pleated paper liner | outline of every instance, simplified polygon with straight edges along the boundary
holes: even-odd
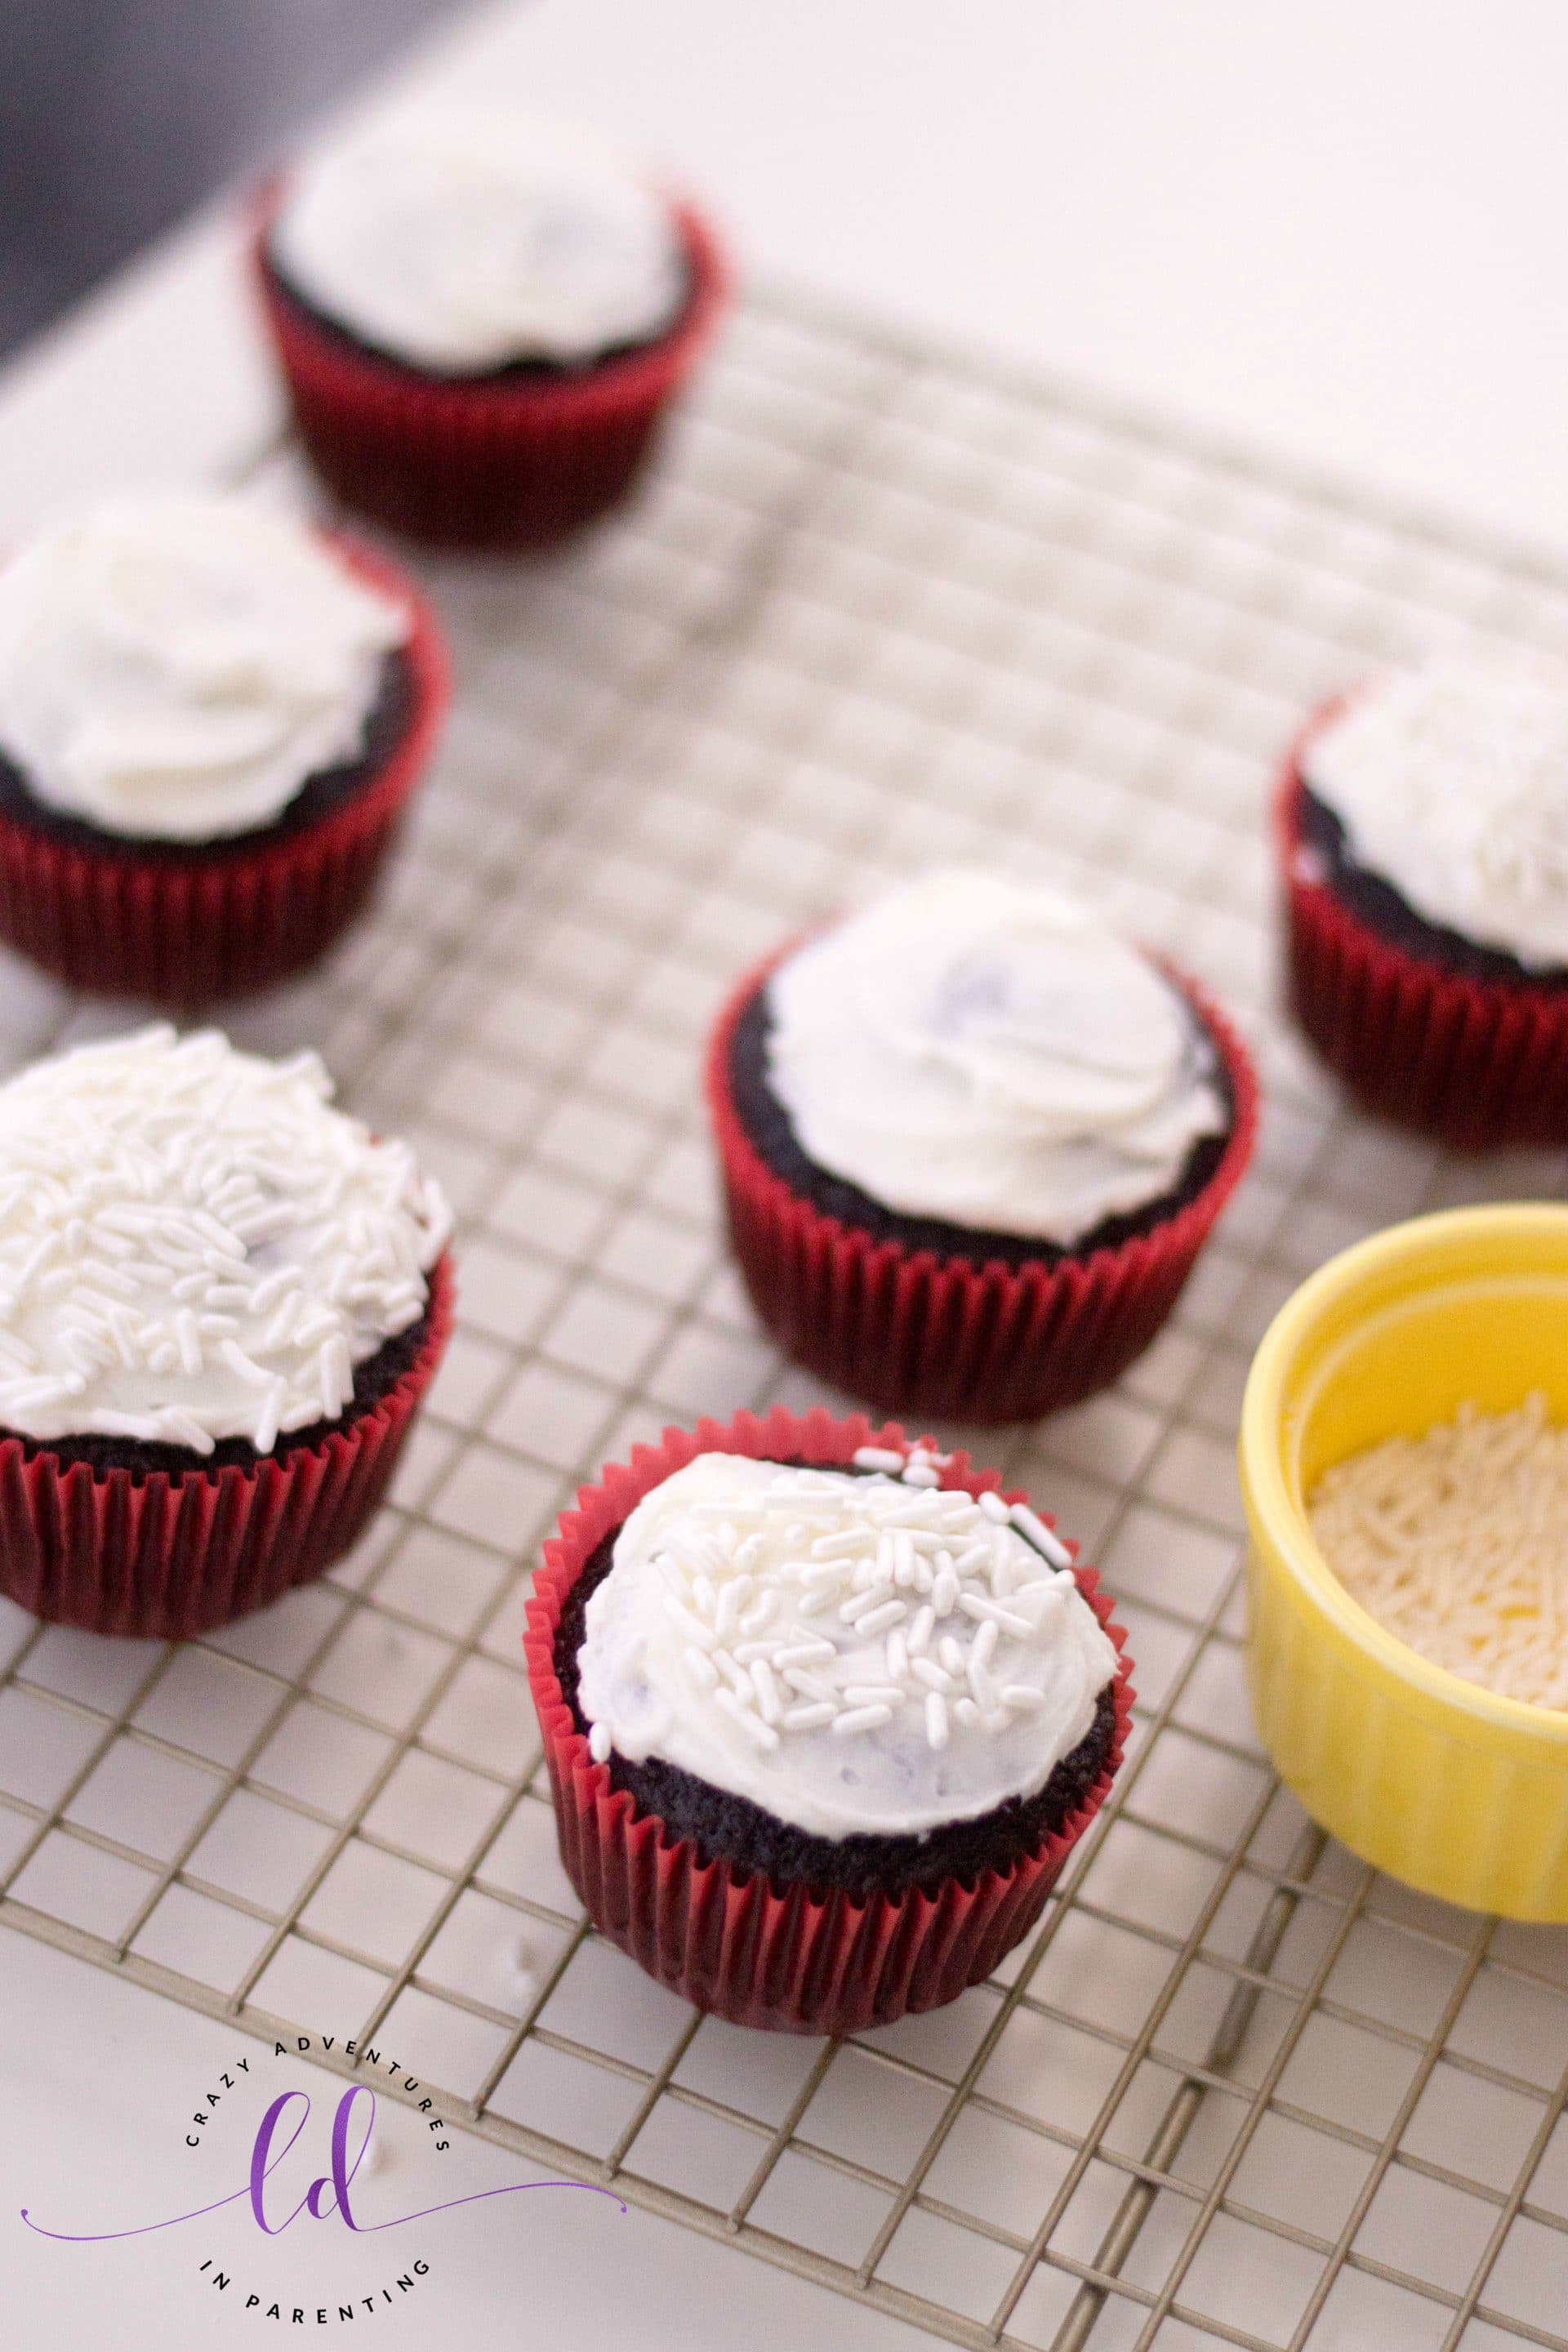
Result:
[[[1322,1058],[1370,1110],[1462,1150],[1568,1143],[1568,992],[1457,972],[1389,940],[1370,927],[1335,893],[1301,831],[1302,762],[1308,744],[1344,707],[1341,698],[1316,714],[1289,752],[1276,799],[1275,825],[1284,900],[1287,985],[1292,1013]]]
[[[0,1591],[37,1616],[100,1633],[177,1640],[201,1633],[266,1605],[324,1571],[355,1545],[382,1500],[413,1420],[441,1359],[452,1326],[456,1285],[449,1259],[443,1256],[430,1276],[427,1329],[416,1357],[387,1391],[316,1444],[262,1457],[254,1467],[202,1468],[199,1455],[179,1475],[67,1463],[11,1435],[0,1440]]]
[[[828,1215],[785,1182],[761,1157],[736,1108],[731,1082],[731,1043],[740,1017],[792,943],[743,980],[721,1014],[710,1046],[706,1091],[720,1152],[732,1244],[757,1313],[784,1352],[837,1387],[889,1410],[979,1423],[1027,1420],[1077,1402],[1109,1385],[1147,1348],[1170,1313],[1215,1219],[1245,1171],[1255,1142],[1258,1095],[1252,1065],[1237,1036],[1196,983],[1169,971],[1216,1042],[1235,1099],[1230,1136],[1215,1174],[1193,1199],[1149,1232],[1082,1258],[979,1265],[877,1237]]]
[[[693,367],[723,307],[728,274],[711,226],[688,204],[671,207],[691,272],[689,299],[675,325],[658,341],[572,373],[446,382],[358,346],[321,321],[294,297],[269,263],[267,241],[284,191],[277,183],[261,194],[253,257],[266,321],[289,391],[298,434],[319,475],[342,504],[414,540],[459,549],[514,551],[557,541],[609,510],[627,495],[650,455],[666,412]]]
[[[412,636],[402,650],[411,676],[413,704],[405,729],[379,772],[312,824],[228,854],[147,856],[131,841],[101,846],[58,839],[0,811],[0,938],[72,987],[185,1008],[273,986],[315,962],[364,907],[435,744],[450,695],[447,653],[436,617],[405,575],[378,556],[333,536],[329,543],[352,571],[405,603],[414,617]]]
[[[563,1692],[553,1662],[556,1633],[565,1598],[601,1539],[620,1525],[643,1496],[703,1451],[842,1465],[864,1444],[904,1449],[900,1427],[874,1428],[861,1414],[837,1421],[819,1408],[799,1417],[779,1407],[762,1419],[743,1412],[727,1425],[703,1420],[692,1433],[668,1429],[658,1446],[637,1446],[628,1465],[607,1466],[597,1485],[584,1488],[546,1548],[529,1606],[525,1649],[551,1780],[563,1864],[595,1927],[661,1983],[700,2007],[738,2023],[812,2033],[849,2033],[941,2005],[987,1976],[1035,1924],[1066,1859],[1101,1806],[1121,1760],[1131,1723],[1131,1664],[1123,1655],[1114,1685],[1115,1736],[1100,1778],[1059,1830],[1009,1868],[855,1900],[838,1891],[820,1897],[797,1882],[780,1885],[724,1858],[710,1859],[612,1785],[609,1766],[595,1762]],[[1120,1653],[1126,1641],[1093,1570],[1074,1564],[1080,1590]],[[959,1452],[941,1473],[941,1485],[976,1494],[999,1486],[995,1472],[974,1470]]]

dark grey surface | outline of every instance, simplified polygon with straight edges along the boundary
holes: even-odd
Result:
[[[459,13],[469,0],[0,0],[0,351],[14,347],[225,181],[267,159],[297,129],[425,26]]]

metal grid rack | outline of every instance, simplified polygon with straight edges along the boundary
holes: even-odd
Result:
[[[1568,1933],[1497,1927],[1415,1897],[1324,1843],[1268,1773],[1240,1694],[1233,1429],[1248,1351],[1285,1292],[1334,1247],[1420,1205],[1563,1187],[1555,1156],[1463,1166],[1352,1118],[1273,1020],[1262,803],[1277,751],[1305,706],[1368,664],[1470,635],[1561,642],[1568,583],[1521,555],[1469,542],[1088,403],[876,339],[776,296],[738,321],[645,502],[588,545],[546,563],[426,567],[458,652],[459,703],[445,752],[384,906],[321,976],[231,1023],[243,1043],[321,1045],[355,1108],[408,1135],[450,1187],[463,1217],[462,1326],[390,1506],[355,1558],[265,1615],[185,1647],[105,1641],[0,1616],[0,1918],[259,2034],[302,2025],[386,2040],[481,2133],[963,2343],[1052,2348],[1568,2346]],[[1256,1038],[1270,1094],[1259,1159],[1163,1337],[1112,1394],[1033,1429],[952,1435],[1029,1486],[1103,1565],[1131,1630],[1141,1696],[1135,1748],[1030,1946],[951,2009],[838,2045],[743,2032],[689,2012],[586,1931],[558,1866],[518,1643],[528,1561],[579,1478],[670,1419],[820,1394],[761,1338],[724,1259],[694,1082],[703,1027],[730,977],[786,926],[896,872],[945,856],[1001,861],[1080,890],[1203,975]],[[7,965],[0,1018],[6,1065],[106,1021]],[[297,495],[281,457],[258,470]]]

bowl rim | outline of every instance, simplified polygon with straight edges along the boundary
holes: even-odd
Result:
[[[1314,1540],[1284,1473],[1283,1391],[1304,1343],[1330,1308],[1369,1277],[1446,1243],[1550,1236],[1568,1255],[1568,1203],[1542,1201],[1474,1206],[1425,1213],[1381,1230],[1339,1253],[1301,1283],[1276,1313],[1252,1359],[1244,1391],[1238,1445],[1240,1484],[1253,1549],[1267,1543],[1275,1559],[1317,1612],[1372,1663],[1428,1700],[1494,1729],[1568,1748],[1568,1712],[1507,1696],[1437,1665],[1406,1644],[1352,1597]]]

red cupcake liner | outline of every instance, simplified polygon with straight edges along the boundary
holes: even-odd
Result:
[[[73,988],[184,1007],[268,988],[315,962],[365,905],[409,799],[428,761],[449,698],[449,673],[444,640],[433,613],[405,575],[381,558],[332,534],[329,543],[352,571],[402,600],[413,615],[412,635],[402,649],[413,687],[413,706],[402,735],[378,774],[315,822],[229,854],[146,856],[132,841],[99,846],[58,839],[0,811],[0,938]]]
[[[1289,753],[1276,800],[1275,823],[1287,934],[1286,982],[1291,1012],[1322,1058],[1370,1110],[1462,1150],[1568,1142],[1568,992],[1458,973],[1384,938],[1345,904],[1327,880],[1302,831],[1303,760],[1310,740],[1343,710],[1342,697],[1315,714]]]
[[[703,1451],[846,1465],[864,1444],[904,1449],[900,1427],[874,1428],[862,1414],[837,1421],[818,1407],[801,1418],[777,1407],[763,1420],[744,1412],[726,1425],[704,1419],[693,1433],[667,1429],[660,1445],[635,1447],[629,1466],[609,1465],[563,1517],[534,1580],[524,1645],[552,1786],[562,1862],[596,1928],[665,1986],[700,2007],[738,2023],[811,2033],[852,2033],[945,2003],[986,1977],[1035,1924],[1068,1854],[1102,1805],[1121,1760],[1131,1726],[1131,1663],[1123,1654],[1114,1683],[1115,1736],[1100,1777],[1060,1830],[1008,1868],[857,1900],[838,1892],[817,1897],[797,1882],[781,1887],[726,1859],[711,1860],[612,1785],[609,1766],[595,1761],[564,1697],[554,1664],[555,1636],[564,1600],[595,1548],[647,1493]],[[1073,1563],[1079,1588],[1120,1654],[1126,1643],[1095,1571]],[[953,1454],[941,1473],[941,1484],[976,1494],[1000,1486],[996,1472],[971,1470],[966,1454]]]
[[[610,509],[627,494],[654,446],[660,423],[713,329],[727,292],[727,270],[713,231],[691,205],[671,206],[691,274],[691,291],[679,320],[660,341],[570,375],[444,383],[354,345],[325,327],[291,295],[268,260],[268,240],[284,190],[274,184],[262,195],[252,256],[267,324],[289,390],[299,436],[318,473],[341,502],[411,539],[456,549],[515,551],[559,541]]]
[[[793,942],[743,979],[721,1014],[710,1047],[705,1087],[721,1158],[732,1245],[757,1313],[784,1352],[834,1385],[887,1409],[979,1424],[1029,1420],[1075,1403],[1108,1386],[1146,1349],[1172,1310],[1206,1236],[1249,1161],[1258,1128],[1258,1085],[1249,1057],[1237,1034],[1197,984],[1163,966],[1214,1037],[1227,1073],[1234,1101],[1232,1130],[1215,1174],[1192,1200],[1148,1233],[1079,1258],[982,1266],[875,1236],[828,1215],[766,1165],[734,1103],[730,1074],[732,1040],[740,1017]]]
[[[311,1580],[353,1547],[381,1502],[416,1410],[441,1360],[452,1324],[456,1286],[450,1261],[443,1255],[430,1276],[427,1330],[416,1356],[386,1392],[316,1444],[263,1458],[253,1467],[194,1468],[177,1476],[65,1462],[11,1435],[0,1440],[0,1591],[37,1616],[100,1633],[179,1641],[268,1605],[294,1586]]]

